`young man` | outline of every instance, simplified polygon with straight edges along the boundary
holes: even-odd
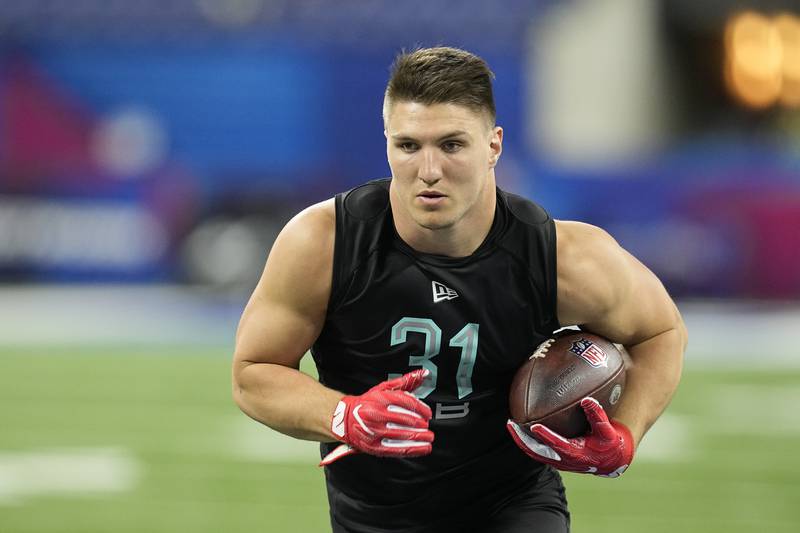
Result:
[[[502,151],[503,130],[496,126],[490,71],[482,58],[453,48],[432,48],[398,56],[385,94],[384,119],[391,179],[371,182],[302,211],[288,223],[273,246],[262,277],[245,310],[238,331],[233,370],[234,398],[245,413],[270,427],[297,438],[321,441],[334,532],[445,532],[568,532],[569,516],[558,469],[617,477],[631,462],[636,445],[668,403],[679,380],[686,333],[679,312],[656,277],[602,230],[584,223],[553,221],[539,205],[496,188],[494,170]],[[508,387],[516,370],[557,327],[577,324],[626,346],[632,359],[626,392],[612,422],[592,399],[582,402],[593,427],[585,437],[568,440],[537,426],[534,440],[508,421]],[[320,383],[296,369],[309,347],[318,366]]]

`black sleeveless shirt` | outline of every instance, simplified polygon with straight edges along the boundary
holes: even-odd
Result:
[[[312,350],[322,384],[348,394],[360,394],[380,382],[418,368],[429,368],[430,376],[416,393],[435,413],[429,425],[436,436],[430,456],[410,459],[382,458],[361,454],[346,457],[325,468],[333,521],[354,531],[454,531],[473,516],[484,516],[540,476],[542,465],[523,455],[506,432],[508,391],[514,372],[558,326],[556,314],[556,243],[554,222],[540,206],[497,188],[497,204],[494,222],[484,242],[471,256],[456,258],[416,252],[396,234],[389,199],[389,179],[373,181],[335,197],[336,227],[332,290],[325,325]],[[323,456],[339,443],[322,443]]]

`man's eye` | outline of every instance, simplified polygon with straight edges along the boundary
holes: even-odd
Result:
[[[411,152],[416,150],[418,146],[414,143],[408,142],[404,142],[399,144],[398,145],[398,146],[402,151],[407,152]]]
[[[452,141],[448,141],[450,142],[446,142],[442,145],[442,149],[446,152],[451,153],[458,151],[462,146],[462,144],[458,142]]]

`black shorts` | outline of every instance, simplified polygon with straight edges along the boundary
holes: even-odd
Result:
[[[550,467],[545,467],[541,472],[536,482],[514,492],[513,496],[488,504],[482,501],[480,505],[471,505],[460,514],[464,521],[450,520],[436,520],[435,524],[428,520],[420,520],[418,527],[408,528],[365,526],[353,525],[346,527],[338,522],[331,513],[332,533],[397,533],[401,532],[414,533],[462,533],[466,531],[473,533],[570,533],[570,516],[565,495],[565,490],[559,473]]]
[[[536,485],[530,487],[501,506],[489,517],[484,528],[479,531],[483,533],[570,533],[570,519],[564,487],[559,473],[548,466],[542,473]]]

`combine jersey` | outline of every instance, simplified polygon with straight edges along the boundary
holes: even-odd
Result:
[[[495,219],[486,240],[468,257],[454,258],[417,252],[400,239],[392,222],[388,179],[371,182],[336,196],[336,227],[332,293],[324,327],[312,350],[322,384],[348,394],[360,394],[380,382],[421,367],[431,371],[416,393],[434,411],[430,426],[436,436],[430,456],[408,459],[382,458],[361,454],[346,457],[326,468],[332,522],[350,531],[475,531],[476,522],[503,507],[513,498],[552,474],[519,450],[506,432],[509,386],[515,372],[540,343],[557,328],[556,305],[555,227],[552,218],[537,204],[498,189]],[[323,443],[321,451],[324,456],[339,443]]]

